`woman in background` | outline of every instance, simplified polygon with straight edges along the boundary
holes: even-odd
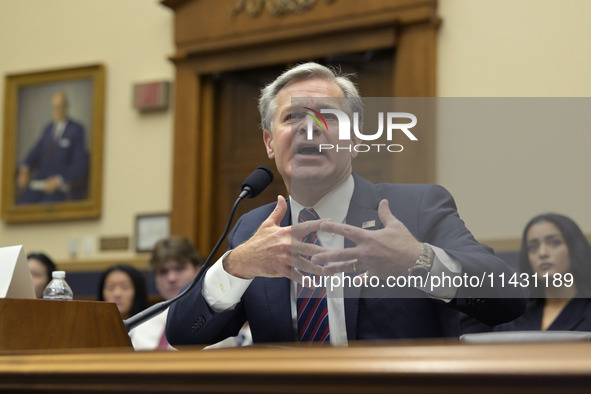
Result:
[[[591,289],[591,245],[575,222],[567,217],[559,214],[550,213],[537,216],[530,220],[524,229],[520,257],[521,278],[528,276],[530,299],[526,313],[516,320],[494,327],[494,331],[547,330],[591,331]]]
[[[103,272],[99,283],[98,296],[98,301],[115,302],[123,320],[126,319],[143,310],[148,306],[147,294],[145,280],[142,274],[131,266],[123,264],[111,267]]]
[[[43,298],[43,292],[46,286],[48,285],[52,278],[52,272],[56,270],[56,264],[44,253],[35,252],[27,255],[29,270],[30,270],[37,298]]]

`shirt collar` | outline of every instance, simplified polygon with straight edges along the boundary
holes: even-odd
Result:
[[[330,218],[333,222],[342,223],[345,221],[354,189],[354,180],[352,175],[349,175],[345,180],[334,188],[315,204],[311,207],[305,207],[290,197],[292,218],[297,218],[300,211],[304,208],[313,208],[318,214],[320,218]]]

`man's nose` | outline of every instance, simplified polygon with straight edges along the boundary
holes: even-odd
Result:
[[[306,135],[309,139],[320,134],[321,130],[318,124],[309,116],[305,116],[295,125],[294,130],[298,133]],[[310,136],[307,135],[310,134]]]
[[[166,276],[167,281],[171,282],[175,282],[178,278],[178,273],[172,270],[168,272]]]

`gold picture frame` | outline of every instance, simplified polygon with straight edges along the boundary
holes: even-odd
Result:
[[[103,136],[105,68],[100,64],[28,73],[6,75],[5,92],[2,168],[1,219],[9,223],[35,222],[98,218],[101,214]]]

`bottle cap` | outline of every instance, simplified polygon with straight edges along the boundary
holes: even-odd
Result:
[[[64,279],[66,275],[65,272],[66,271],[53,271],[52,274],[52,278],[57,279]]]

